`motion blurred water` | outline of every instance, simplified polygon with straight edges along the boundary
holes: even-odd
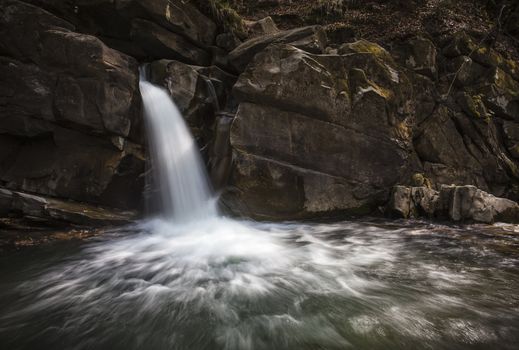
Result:
[[[212,197],[208,180],[199,152],[198,147],[187,126],[180,112],[169,96],[167,91],[146,81],[144,74],[145,69],[141,69],[140,89],[143,101],[152,164],[155,181],[159,188],[162,214],[166,219],[185,222],[212,217],[216,215],[215,201]]]
[[[151,147],[162,195],[163,211],[160,218],[113,230],[88,242],[53,245],[0,256],[0,344],[2,349],[308,349],[516,349],[519,343],[519,228],[515,226],[445,226],[421,222],[346,221],[333,223],[262,223],[218,217],[196,146],[178,111],[165,91],[141,80],[141,89],[149,125]]]
[[[0,258],[0,343],[4,349],[391,349],[516,349],[519,342],[519,234],[514,226],[492,227],[481,226],[455,227],[416,222],[411,224],[376,222],[297,223],[259,223],[218,218],[180,225],[162,220],[153,220],[134,227],[121,228],[91,242],[16,253]]]

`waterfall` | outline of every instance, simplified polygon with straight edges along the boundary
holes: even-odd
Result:
[[[147,81],[143,69],[141,75],[139,84],[143,102],[155,184],[159,186],[162,215],[175,221],[191,221],[216,216],[215,201],[213,197],[204,165],[201,158],[197,144],[193,137],[180,112],[165,89],[154,85]]]

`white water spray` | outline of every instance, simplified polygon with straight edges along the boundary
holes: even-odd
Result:
[[[140,86],[146,118],[148,137],[150,144],[152,160],[154,167],[155,180],[159,187],[161,194],[162,212],[165,217],[177,221],[190,221],[216,216],[215,202],[212,197],[209,182],[199,152],[198,147],[187,126],[180,112],[171,99],[167,91],[146,81],[144,74],[141,72]]]

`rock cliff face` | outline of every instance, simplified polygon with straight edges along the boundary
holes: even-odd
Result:
[[[234,86],[233,94],[240,103],[231,132],[231,143],[234,149],[235,163],[232,180],[235,187],[228,197],[241,210],[265,217],[302,217],[336,212],[357,213],[372,212],[387,199],[393,184],[412,184],[414,175],[421,175],[437,190],[444,184],[473,185],[499,196],[518,199],[516,144],[514,131],[517,126],[517,62],[506,60],[494,51],[485,47],[477,48],[473,40],[464,33],[458,33],[435,43],[422,37],[416,37],[401,43],[392,53],[375,44],[363,40],[338,45],[333,43],[321,54],[313,54],[288,44],[271,45],[253,58]]]
[[[256,56],[234,86],[234,93],[240,103],[231,131],[231,143],[235,151],[235,168],[233,179],[249,210],[257,215],[301,216],[335,211],[368,212],[387,196],[386,189],[411,175],[412,169],[417,168],[417,160],[412,151],[412,140],[407,128],[409,115],[406,111],[410,96],[406,96],[409,83],[406,77],[399,75],[392,60],[384,60],[369,52],[355,52],[345,55],[324,55],[312,54],[290,45],[274,45]]]
[[[0,94],[0,183],[7,188],[96,204],[132,209],[139,208],[142,180],[139,176],[143,171],[143,152],[138,144],[142,141],[140,126],[140,97],[138,89],[137,61],[108,47],[95,37],[75,32],[73,25],[39,8],[17,1],[5,1],[0,10],[0,67],[2,79]]]
[[[91,208],[115,208],[118,221],[123,210],[142,210],[145,172],[146,146],[138,86],[138,65],[146,62],[152,81],[168,90],[180,108],[199,143],[217,189],[223,191],[222,202],[231,212],[262,218],[287,219],[340,214],[374,214],[395,196],[394,185],[432,188],[431,196],[445,185],[472,185],[493,195],[519,201],[519,64],[463,30],[455,33],[419,33],[383,46],[358,38],[350,31],[316,25],[280,31],[270,18],[242,23],[244,32],[236,32],[216,15],[217,24],[191,2],[164,0],[91,1],[39,0],[4,0],[0,5],[0,186],[6,195],[0,202],[0,212],[55,219],[47,210],[58,201],[71,201],[72,213],[78,202]],[[33,203],[54,203],[25,212],[11,200],[27,195],[41,197]],[[73,215],[61,215],[62,220],[74,222]]]

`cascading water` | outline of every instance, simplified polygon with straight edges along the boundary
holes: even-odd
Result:
[[[378,221],[322,223],[262,223],[218,217],[196,145],[178,111],[165,91],[143,80],[140,85],[147,117],[151,147],[163,203],[163,217],[107,232],[97,240],[70,247],[65,257],[56,253],[65,249],[53,247],[48,251],[0,257],[0,345],[6,349],[139,349],[253,350],[258,349],[376,349],[504,349],[515,350],[519,341],[519,254],[512,251],[519,248],[518,228],[510,225],[490,228],[441,226],[420,222],[399,223]]]
[[[145,112],[148,137],[150,144],[153,168],[155,172],[155,180],[159,188],[163,214],[166,218],[178,221],[188,221],[216,216],[215,200],[211,197],[210,185],[199,152],[197,145],[188,128],[180,112],[166,90],[146,81],[144,69],[141,70],[140,88]]]

